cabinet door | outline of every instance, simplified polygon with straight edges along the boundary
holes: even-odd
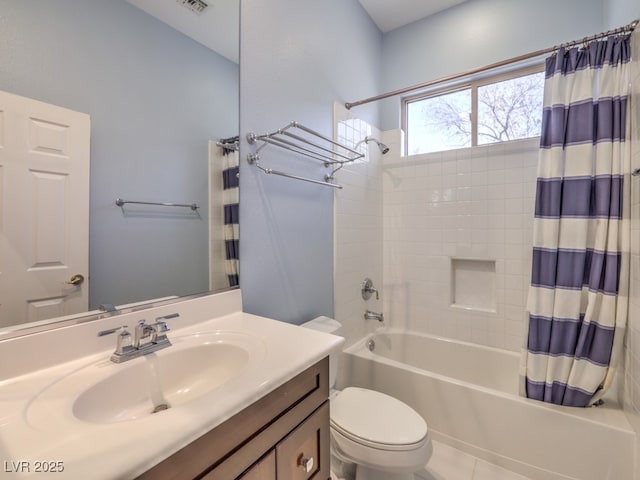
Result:
[[[327,402],[329,366],[328,357],[325,358],[263,397],[254,403],[139,476],[137,480],[182,480],[188,478],[196,478],[204,480],[227,480],[241,478],[249,473],[256,460],[271,452],[280,441],[297,428],[300,422],[314,414],[320,406]],[[248,477],[252,480],[258,478],[268,480],[274,477],[267,476],[263,477]],[[327,473],[329,466],[329,458],[327,452]],[[329,423],[328,416],[325,423],[328,429]],[[316,477],[325,480],[330,476]],[[327,436],[326,453],[329,448]]]
[[[329,402],[327,401],[280,442],[276,446],[276,464],[278,480],[327,480],[330,476],[329,411]]]
[[[272,451],[260,460],[241,476],[238,480],[276,480],[276,456],[275,451]]]

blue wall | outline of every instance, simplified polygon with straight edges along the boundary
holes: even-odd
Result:
[[[241,12],[241,135],[251,132],[262,133],[273,131],[294,120],[331,137],[333,133],[333,101],[343,102],[379,93],[380,59],[382,35],[356,0],[242,0]],[[245,141],[241,146],[241,282],[245,311],[296,323],[321,315],[333,315],[333,191],[329,188],[264,174],[246,162],[246,154],[252,149]],[[269,167],[319,179],[327,172],[321,164],[298,156],[286,155],[271,145],[262,150],[262,162]],[[374,124],[378,123],[377,104],[359,110],[357,114]]]
[[[628,24],[635,20],[640,19],[640,2],[637,0],[604,0],[604,25],[605,29],[614,29]]]
[[[294,119],[330,136],[332,132],[332,103],[358,100],[384,92],[471,69],[589,35],[632,20],[636,0],[542,0],[534,1],[492,0],[472,0],[410,25],[382,35],[356,0],[243,0],[241,8],[241,134],[273,131]],[[246,154],[253,149],[245,141],[242,145],[241,174],[241,215],[242,221],[241,274],[245,311],[297,323],[317,315],[332,313],[333,239],[333,192],[325,188],[278,177],[268,177],[245,162]],[[270,146],[263,149],[262,162],[265,166],[320,179],[325,172],[322,167],[307,160],[285,154]],[[385,130],[400,127],[400,98],[395,98],[354,108],[354,114]]]
[[[208,290],[207,163],[208,140],[236,135],[238,131],[238,66],[121,0],[0,0],[0,89],[90,114],[91,132],[90,305],[95,308],[99,303],[122,303],[166,295],[195,293]],[[201,205],[201,218],[181,218],[164,210],[157,216],[127,217],[113,204],[116,197],[137,200],[195,202]]]
[[[553,46],[557,44],[600,32],[604,28],[602,0],[538,0],[534,1],[494,0],[471,0],[443,12],[385,34],[383,41],[383,58],[382,83],[384,91],[390,91],[447,76]],[[400,128],[400,97],[395,97],[382,102],[382,130]],[[620,2],[625,0],[609,0]]]

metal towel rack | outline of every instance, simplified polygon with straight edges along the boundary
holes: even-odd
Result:
[[[239,151],[239,140],[237,136],[233,137],[216,141],[216,145],[224,149],[236,151]]]
[[[196,203],[188,204],[183,204],[163,202],[154,202],[138,201],[124,200],[118,197],[115,202],[117,206],[121,207],[126,204],[132,204],[153,205],[157,206],[178,207],[186,207],[192,210],[196,211],[199,207]]]
[[[341,189],[342,186],[331,182],[334,173],[345,164],[364,157],[364,154],[341,144],[297,122],[293,121],[284,127],[273,132],[261,135],[253,133],[247,134],[248,143],[252,145],[262,141],[254,153],[248,155],[247,160],[250,164],[254,165],[266,174],[272,174],[325,186]],[[336,166],[331,174],[324,175],[324,181],[312,179],[264,167],[260,163],[260,151],[267,145],[271,145],[320,161],[327,167]]]

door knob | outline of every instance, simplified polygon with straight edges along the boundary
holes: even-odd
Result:
[[[85,279],[83,275],[81,274],[74,274],[70,279],[69,281],[65,282],[66,283],[70,285],[74,285],[77,286],[81,285],[84,281]]]

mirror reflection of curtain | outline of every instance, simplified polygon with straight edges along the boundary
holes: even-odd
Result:
[[[226,253],[225,266],[229,287],[239,286],[239,163],[238,140],[238,136],[221,140],[223,161],[223,169],[222,174],[223,186],[222,193],[223,197],[224,223],[225,255]]]

